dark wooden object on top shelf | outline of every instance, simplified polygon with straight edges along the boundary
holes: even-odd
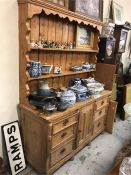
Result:
[[[116,39],[113,37],[100,37],[100,41],[98,45],[99,47],[99,52],[97,56],[97,61],[101,63],[114,64],[115,64],[115,59],[114,55],[115,45]]]

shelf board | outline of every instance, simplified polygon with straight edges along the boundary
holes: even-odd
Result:
[[[74,48],[76,49],[67,49],[53,48],[44,48],[34,47],[30,47],[30,50],[37,50],[50,51],[54,51],[67,52],[85,52],[94,53],[98,53],[98,50],[90,49]]]
[[[95,72],[95,69],[89,69],[91,70],[81,71],[76,72],[70,71],[65,71],[61,73],[63,74],[54,74],[52,73],[45,75],[40,76],[35,78],[36,77],[32,77],[28,78],[28,81],[30,81],[44,79],[52,78],[66,76],[73,75],[86,73]]]

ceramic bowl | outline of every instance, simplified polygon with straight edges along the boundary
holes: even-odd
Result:
[[[61,93],[60,101],[62,104],[63,105],[67,106],[65,107],[70,107],[74,105],[76,101],[76,97],[75,93],[71,90],[67,90]]]
[[[82,70],[82,66],[73,66],[72,65],[71,70],[75,72],[80,71]]]

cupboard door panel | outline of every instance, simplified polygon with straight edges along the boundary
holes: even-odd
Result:
[[[117,102],[113,101],[110,101],[107,115],[106,122],[106,126],[105,131],[110,132],[108,133],[112,133],[113,129],[115,115],[117,106]]]
[[[87,140],[92,134],[92,125],[93,109],[93,105],[88,105],[90,106],[87,106],[83,108],[82,109],[80,113],[79,119],[78,134],[79,132],[78,136],[78,140],[77,142],[79,146],[82,142],[83,142]]]
[[[78,140],[78,144],[82,144],[80,143],[83,142],[84,138],[84,128],[85,118],[85,114],[82,112],[81,111],[79,121],[78,134],[79,132],[78,136],[79,136]]]

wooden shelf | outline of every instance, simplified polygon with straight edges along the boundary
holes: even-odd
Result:
[[[70,71],[65,71],[61,73],[63,74],[49,74],[40,76],[36,78],[35,77],[31,78],[33,77],[27,79],[29,80],[27,81],[30,81],[44,79],[52,78],[66,76],[73,75],[86,73],[93,72],[95,72],[95,69],[89,69],[91,70],[81,71],[76,72]]]
[[[54,51],[67,52],[85,52],[94,53],[98,53],[98,50],[90,49],[86,48],[88,49],[74,48],[76,49],[67,49],[53,48],[44,48],[34,47],[30,47],[29,50],[37,50],[50,51]]]

